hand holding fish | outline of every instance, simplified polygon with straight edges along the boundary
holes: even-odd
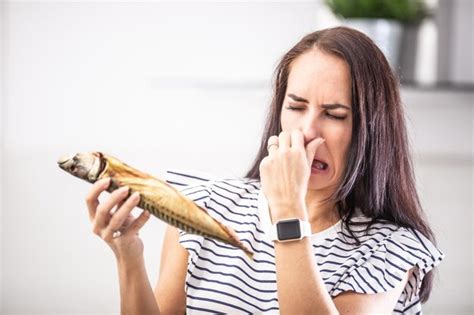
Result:
[[[136,218],[130,213],[139,202],[140,197],[137,192],[128,197],[129,191],[128,187],[123,187],[112,192],[108,198],[101,203],[98,200],[101,193],[109,187],[110,183],[110,178],[106,178],[96,182],[89,191],[86,197],[86,202],[92,227],[93,233],[99,236],[110,246],[118,260],[122,260],[135,259],[142,256],[144,247],[142,240],[138,237],[138,232],[150,218],[150,212],[144,211]],[[121,236],[114,238],[114,234]]]
[[[176,189],[167,183],[159,179],[133,168],[113,157],[99,152],[84,152],[73,156],[61,157],[57,163],[60,168],[74,176],[94,184],[86,199],[88,206],[94,233],[100,236],[109,244],[122,245],[131,245],[139,239],[135,236],[139,229],[144,225],[150,214],[167,223],[189,233],[211,238],[231,245],[243,250],[248,257],[252,258],[253,254],[239,239],[235,232],[209,215],[206,210],[183,195]],[[99,204],[98,197],[105,189],[112,194],[103,204]],[[147,210],[136,219],[130,214],[134,206]],[[109,213],[115,205],[117,210],[113,216]],[[127,237],[120,237],[114,240],[113,236],[118,233]],[[130,194],[133,195],[127,201],[123,200]],[[109,178],[110,182],[102,181]],[[120,250],[115,253],[120,255]],[[128,191],[122,190],[128,187]],[[137,199],[133,199],[136,193]]]

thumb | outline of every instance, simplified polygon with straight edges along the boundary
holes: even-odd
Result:
[[[315,155],[317,148],[326,140],[322,138],[317,138],[315,139],[314,139],[310,142],[307,145],[305,149],[306,150],[306,154],[309,165],[311,165]]]

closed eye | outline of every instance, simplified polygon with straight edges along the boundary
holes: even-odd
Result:
[[[326,113],[327,116],[332,119],[341,120],[343,120],[347,117],[343,116],[335,116],[328,113]]]
[[[347,117],[345,116],[338,116],[332,115],[327,112],[326,111],[326,116],[331,119],[339,120],[343,120]],[[294,111],[302,111],[306,109],[303,107],[297,107],[289,105],[286,108],[286,109]]]
[[[290,110],[301,111],[305,109],[304,107],[295,107],[290,105],[289,104],[286,108]]]

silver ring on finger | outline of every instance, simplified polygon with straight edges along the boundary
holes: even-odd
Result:
[[[278,148],[279,147],[278,143],[272,143],[267,146],[267,151],[270,151],[270,149],[272,146],[276,146]]]
[[[269,151],[271,147],[275,145],[278,149],[279,143],[279,139],[277,137],[273,136],[268,140],[267,150]],[[273,141],[270,141],[271,140]]]
[[[117,230],[113,232],[112,237],[114,239],[115,239],[121,236],[122,234],[123,233],[119,230]]]

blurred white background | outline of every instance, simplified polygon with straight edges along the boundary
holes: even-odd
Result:
[[[0,256],[0,314],[91,314],[120,313],[117,271],[113,255],[105,243],[92,234],[84,199],[90,185],[63,172],[55,164],[60,155],[100,149],[139,169],[161,177],[168,168],[196,170],[219,176],[243,176],[253,160],[259,144],[265,112],[270,101],[272,72],[279,58],[306,33],[340,23],[320,1],[302,2],[219,2],[160,3],[156,2],[33,2],[13,1],[0,3],[0,51],[1,55],[0,122],[0,202],[1,251]],[[474,312],[473,299],[473,121],[474,91],[470,88],[443,88],[411,86],[402,88],[402,95],[407,111],[411,139],[414,149],[419,192],[446,259],[440,266],[432,297],[423,310],[428,314],[470,314]],[[148,274],[153,287],[157,279],[164,224],[152,218],[142,230]],[[472,29],[462,36],[472,36]]]

